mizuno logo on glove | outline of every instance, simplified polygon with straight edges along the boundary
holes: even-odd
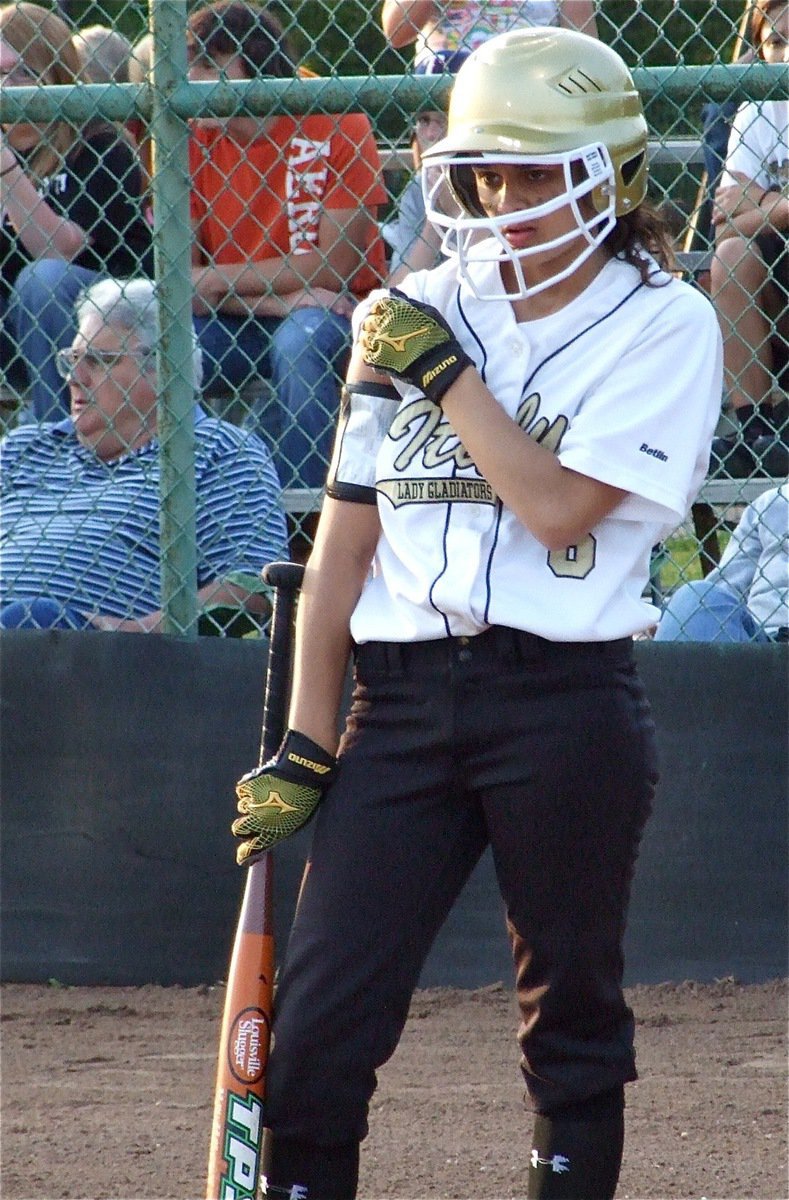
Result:
[[[320,775],[324,775],[332,770],[332,766],[322,764],[292,752],[288,752],[287,757],[287,761],[303,766],[315,772]]]
[[[430,326],[424,326],[396,337],[386,335],[379,333],[377,337],[378,342],[388,346],[396,352],[401,354],[405,352],[405,346],[407,342],[416,337],[423,337],[430,332]]]
[[[260,808],[274,808],[281,812],[290,812],[295,811],[295,806],[286,802],[278,791],[272,790],[268,794],[267,798],[260,803]]]
[[[435,367],[423,374],[422,379],[422,387],[424,391],[427,388],[428,384],[440,376],[444,370],[456,363],[459,360],[457,354],[444,359],[444,360]]]

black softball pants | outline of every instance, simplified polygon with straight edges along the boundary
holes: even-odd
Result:
[[[488,843],[491,847],[513,953],[521,1021],[518,1037],[530,1105],[541,1114],[601,1094],[636,1078],[632,1015],[622,995],[622,944],[633,869],[657,779],[653,723],[633,661],[632,642],[557,643],[497,626],[478,636],[409,644],[367,643],[357,649],[355,695],[342,742],[339,775],[320,807],[277,994],[267,1085],[267,1121],[276,1136],[328,1146],[363,1139],[377,1071],[397,1047],[424,961],[441,925]]]

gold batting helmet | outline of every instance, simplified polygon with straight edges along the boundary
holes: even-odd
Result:
[[[627,67],[616,52],[596,39],[564,28],[542,27],[516,30],[492,38],[471,54],[458,73],[450,100],[447,136],[424,153],[427,217],[445,230],[444,251],[465,261],[491,261],[471,251],[483,234],[497,242],[496,257],[517,259],[535,251],[512,252],[497,230],[496,219],[487,217],[478,201],[472,166],[501,162],[529,164],[561,163],[565,169],[566,193],[550,206],[522,211],[528,215],[570,205],[587,246],[565,275],[570,273],[600,244],[614,226],[616,218],[634,210],[645,199],[647,180],[647,127],[640,98]],[[583,217],[577,202],[588,195],[594,215]],[[454,215],[446,216],[446,184],[457,206]],[[523,284],[522,295],[536,291]]]

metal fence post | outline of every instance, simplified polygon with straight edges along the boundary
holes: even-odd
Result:
[[[196,398],[192,353],[190,192],[188,154],[188,123],[171,108],[170,99],[187,76],[186,41],[187,0],[149,0],[149,20],[154,39],[152,126],[154,165],[152,185],[154,208],[154,254],[160,317],[160,338],[157,356],[159,383],[158,427],[161,447],[161,577],[164,632],[197,637],[197,579],[195,525],[194,420]]]

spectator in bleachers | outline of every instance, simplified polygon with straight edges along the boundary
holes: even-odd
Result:
[[[121,32],[100,24],[94,24],[76,32],[73,39],[83,64],[81,77],[85,82],[96,83],[129,83],[129,61],[132,51],[132,43]]]
[[[734,117],[725,166],[715,198],[713,214],[716,248],[711,268],[711,288],[724,339],[725,379],[729,400],[740,429],[734,434],[713,440],[711,468],[734,477],[746,477],[757,471],[779,477],[789,473],[789,449],[785,430],[778,429],[772,403],[774,378],[784,392],[789,388],[789,257],[787,253],[787,231],[789,227],[789,101],[785,99],[743,103]],[[751,39],[758,58],[771,63],[789,63],[789,4],[784,0],[757,0],[751,19]]]
[[[88,287],[76,304],[77,330],[71,347],[60,351],[57,361],[71,392],[71,417],[63,422],[18,426],[0,442],[2,505],[0,509],[0,627],[51,627],[155,632],[160,630],[160,450],[157,438],[157,383],[155,353],[158,336],[158,315],[153,282],[146,279],[127,280],[103,279]],[[268,605],[259,580],[264,563],[287,555],[279,482],[268,451],[259,438],[211,416],[195,405],[196,538],[198,599],[205,609],[244,607],[264,615]],[[194,340],[194,373],[197,386],[200,381],[200,352]]]
[[[591,36],[597,36],[594,0],[508,0],[384,0],[381,15],[381,25],[388,42],[397,50],[415,42],[415,68],[423,67],[437,51],[472,51],[492,36],[513,28],[533,25],[562,26],[576,29]]]
[[[786,640],[789,633],[789,497],[785,484],[764,492],[745,509],[717,567],[702,580],[684,583],[669,597],[655,634],[656,641],[755,642]]]
[[[701,147],[704,169],[702,206],[698,219],[698,227],[707,242],[714,241],[712,226],[712,211],[714,198],[725,163],[732,122],[738,107],[734,100],[710,101],[704,104],[701,110],[702,128]],[[753,60],[754,52],[752,47],[746,46],[740,49],[735,61],[740,65],[744,65]]]
[[[376,222],[377,207],[385,201],[378,154],[369,120],[361,113],[263,117],[251,114],[195,121],[191,151],[196,326],[206,365],[208,391],[222,383],[236,389],[257,375],[270,379],[275,397],[253,414],[254,427],[270,440],[283,483],[319,487],[324,481],[338,404],[340,380],[351,347],[350,315],[357,301],[378,283],[385,269],[383,246]],[[267,8],[242,0],[219,0],[192,13],[187,26],[192,81],[243,80],[262,77],[291,78],[298,72],[281,26]]]
[[[427,220],[423,192],[422,152],[446,135],[447,121],[446,112],[438,109],[426,109],[417,113],[414,124],[411,145],[415,171],[402,193],[394,217],[382,226],[382,235],[391,247],[390,270],[387,282],[390,286],[396,284],[410,271],[433,268],[442,261],[440,250],[442,239],[442,233]],[[467,51],[437,51],[423,67],[417,67],[417,73],[431,74],[456,73],[468,55]]]
[[[22,419],[51,420],[68,413],[68,389],[56,371],[55,351],[70,344],[74,333],[74,303],[79,290],[102,274],[127,275],[152,269],[150,230],[140,211],[141,175],[137,154],[131,142],[111,123],[93,119],[80,129],[58,119],[46,125],[22,122],[1,127],[0,139],[0,363],[9,383],[29,396],[29,406]],[[69,29],[56,13],[37,4],[16,2],[0,5],[0,86],[71,85],[79,78],[81,63]]]

